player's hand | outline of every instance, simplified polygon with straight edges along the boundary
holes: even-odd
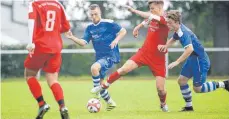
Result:
[[[29,52],[30,57],[32,57],[32,54],[34,54],[35,46],[35,44],[33,43],[29,43],[26,47],[26,48]]]
[[[111,49],[115,48],[118,44],[118,42],[119,41],[115,40],[109,45],[111,48]]]
[[[168,47],[165,45],[158,45],[157,47],[160,52],[166,52]]]
[[[64,33],[67,38],[71,39],[73,36],[73,35],[71,31],[66,32]]]
[[[180,64],[178,63],[180,62],[176,61],[174,62],[173,62],[168,65],[168,69],[171,69]]]
[[[129,11],[132,12],[134,12],[135,9],[128,5],[123,6]]]
[[[133,31],[133,35],[136,39],[138,36],[139,32],[137,31],[139,31],[137,27],[135,27]]]

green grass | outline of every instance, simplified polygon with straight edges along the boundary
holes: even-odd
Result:
[[[144,80],[146,79],[150,79],[153,77],[124,77],[125,80],[117,81],[109,90],[113,98],[116,102],[118,106],[117,108],[110,112],[105,112],[105,104],[102,100],[103,106],[100,112],[95,114],[89,113],[86,108],[86,102],[91,98],[90,90],[92,86],[92,82],[85,77],[81,78],[67,77],[61,77],[60,82],[64,90],[65,100],[67,106],[69,110],[71,119],[140,119],[229,119],[229,93],[222,89],[216,91],[211,93],[201,94],[197,94],[193,92],[193,101],[195,112],[184,113],[178,112],[184,104],[183,98],[182,97],[178,86],[176,80],[168,80],[166,83],[168,95],[167,96],[167,103],[171,112],[167,113],[162,112],[159,108],[159,101],[156,90],[155,84],[155,80]],[[37,104],[30,93],[30,92],[25,81],[20,79],[14,79],[10,80],[4,80],[1,84],[2,88],[1,93],[1,109],[2,109],[1,113],[2,119],[33,119],[37,113]],[[43,90],[45,100],[51,105],[51,110],[45,115],[44,119],[60,119],[58,107],[46,82],[42,79],[41,83]],[[132,80],[126,80],[127,79],[134,79]]]

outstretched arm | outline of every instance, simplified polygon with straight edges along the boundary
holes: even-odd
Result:
[[[85,46],[87,43],[88,42],[83,39],[80,39],[74,36],[71,31],[67,31],[69,32],[65,32],[65,36],[73,41],[81,46]]]
[[[188,45],[185,49],[185,50],[181,56],[174,62],[173,62],[170,64],[169,64],[168,68],[171,69],[176,66],[180,64],[182,62],[189,57],[194,50],[192,44]]]
[[[158,50],[161,52],[166,52],[166,51],[170,46],[176,42],[176,40],[172,38],[169,38],[171,39],[167,41],[166,45],[158,45]]]

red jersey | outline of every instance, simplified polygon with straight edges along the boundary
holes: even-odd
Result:
[[[141,49],[143,52],[150,53],[154,56],[157,55],[162,55],[162,54],[164,55],[165,53],[160,52],[157,47],[159,44],[164,45],[166,44],[168,35],[169,29],[166,24],[165,18],[162,16],[161,16],[159,21],[152,19],[154,20],[150,21],[148,28],[148,30],[147,34],[146,39]]]
[[[46,53],[60,53],[62,48],[62,42],[61,33],[66,32],[70,29],[70,26],[65,14],[64,10],[61,4],[55,0],[36,0],[30,4],[29,11],[29,20],[34,20],[34,25],[29,27],[33,27],[33,31],[32,40],[35,45],[35,50]]]

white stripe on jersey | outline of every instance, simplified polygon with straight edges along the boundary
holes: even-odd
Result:
[[[177,32],[178,36],[181,37],[183,36],[183,33],[181,29],[181,25],[179,29]]]

